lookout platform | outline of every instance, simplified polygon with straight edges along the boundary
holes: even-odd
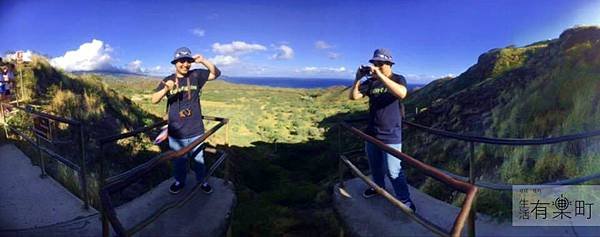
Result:
[[[381,196],[377,196],[367,199],[362,196],[362,192],[368,187],[359,177],[344,182],[344,188],[340,189],[339,184],[334,186],[333,195],[334,208],[341,218],[348,236],[436,236],[432,232],[409,218],[400,210],[394,206]],[[512,226],[511,220],[503,221],[498,221],[484,214],[476,213],[476,236],[597,236],[600,231],[600,227],[570,226]],[[417,207],[416,214],[431,222],[448,230],[452,227],[455,218],[459,212],[459,208],[434,198],[412,187],[409,187],[412,199]],[[393,190],[388,182],[385,190]],[[467,236],[466,228],[462,231],[462,236]]]
[[[39,168],[31,165],[28,157],[13,144],[2,144],[0,148],[0,173],[3,177],[0,181],[0,236],[102,236],[102,226],[100,213],[92,207],[87,210],[83,208],[83,201],[71,193],[50,177],[40,178],[41,172]],[[212,176],[209,182],[214,189],[212,194],[205,194],[194,187],[193,175],[188,175],[187,185],[182,193],[175,195],[169,194],[168,189],[173,180],[169,179],[164,181],[153,189],[131,201],[116,208],[116,212],[125,227],[130,228],[143,222],[148,224],[133,236],[224,236],[228,229],[232,211],[236,203],[233,184]],[[174,206],[165,210],[156,218],[151,217],[163,206]],[[111,230],[111,236],[116,234]]]

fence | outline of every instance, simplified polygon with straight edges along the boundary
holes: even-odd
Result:
[[[152,215],[129,229],[126,229],[118,218],[110,195],[115,192],[129,185],[146,174],[159,165],[170,160],[178,158],[187,153],[218,131],[223,126],[228,124],[228,119],[208,116],[203,116],[203,119],[218,122],[215,126],[208,130],[200,137],[187,146],[177,151],[170,151],[163,153],[152,159],[123,173],[107,178],[105,173],[104,164],[104,159],[100,161],[101,167],[101,184],[100,197],[102,208],[102,224],[103,236],[109,236],[109,228],[108,224],[110,223],[118,236],[129,236],[135,234],[167,210],[182,205],[192,197],[193,193],[175,203],[169,203],[159,209]],[[167,121],[164,121],[130,132],[98,139],[98,143],[102,150],[105,144],[146,132],[164,125]],[[227,152],[221,152],[218,158],[209,169],[202,183],[207,181],[209,178],[228,156]],[[197,192],[198,186],[191,192]]]
[[[414,167],[429,176],[453,188],[466,194],[466,197],[463,203],[460,211],[455,220],[451,231],[449,232],[437,225],[428,221],[422,217],[417,215],[408,207],[388,193],[382,188],[373,182],[349,161],[344,153],[340,155],[341,161],[356,175],[394,205],[402,210],[410,218],[436,234],[442,236],[459,236],[462,231],[465,222],[470,212],[472,204],[475,198],[478,189],[473,185],[453,178],[441,171],[433,167],[419,161],[399,151],[364,133],[358,129],[348,124],[351,121],[340,122],[341,126],[347,129],[356,136],[379,147],[379,148]],[[340,186],[343,187],[343,166],[340,166]]]
[[[83,200],[85,209],[89,209],[89,201],[87,189],[87,164],[85,148],[86,140],[84,133],[84,128],[82,123],[78,121],[60,117],[38,111],[30,106],[21,107],[12,103],[0,103],[0,112],[2,119],[2,123],[4,127],[5,134],[8,138],[8,130],[15,133],[36,148],[39,158],[40,166],[43,178],[47,175],[46,170],[46,164],[43,153],[72,169],[78,172],[80,180],[80,196]],[[28,130],[33,134],[34,138],[29,135],[25,131],[21,131],[16,127],[9,124],[5,109],[12,109],[22,111],[31,117],[33,126]],[[41,144],[42,140],[52,144],[70,144],[75,143],[79,150],[79,162],[76,163]],[[58,140],[54,139],[54,134],[56,129],[60,123],[75,127],[74,132],[75,136],[67,140]]]
[[[495,190],[512,190],[512,184],[506,184],[486,182],[480,181],[476,182],[474,172],[476,168],[474,164],[475,156],[474,148],[476,143],[481,143],[497,145],[524,146],[553,144],[600,136],[600,130],[585,132],[557,137],[537,139],[507,139],[493,138],[478,136],[470,136],[436,129],[412,122],[407,121],[403,121],[404,124],[423,130],[428,133],[453,139],[464,141],[469,143],[469,176],[467,177],[457,175],[444,170],[434,168],[390,147],[374,138],[349,125],[348,122],[354,122],[365,121],[364,117],[359,119],[347,120],[339,124],[357,136],[366,141],[371,142],[390,154],[404,161],[430,176],[450,186],[463,192],[467,193],[467,197],[457,218],[450,234],[454,236],[460,235],[460,230],[463,226],[465,221],[469,223],[468,236],[475,236],[475,207],[471,207],[474,196],[469,197],[469,191],[476,192],[477,187]],[[379,187],[371,181],[363,174],[346,158],[346,154],[342,153],[340,156],[342,162],[351,169],[353,173],[363,179],[366,183],[416,221],[437,234],[443,236],[449,235],[443,229],[417,216],[409,209],[383,189]],[[591,180],[600,178],[600,173],[579,177],[543,183],[539,185],[566,185],[579,184]],[[340,169],[340,177],[341,183],[343,186],[343,170]],[[469,186],[464,186],[466,181]],[[469,212],[468,217],[464,212]]]

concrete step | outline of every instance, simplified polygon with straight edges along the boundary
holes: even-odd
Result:
[[[0,236],[101,236],[101,222],[99,213],[93,209],[85,211],[81,208],[83,203],[61,186],[50,178],[39,179],[40,169],[31,165],[28,158],[13,145],[2,145],[0,151],[0,175],[13,179],[0,179]],[[117,216],[124,226],[128,229],[145,220],[151,215],[162,207],[176,203],[189,197],[188,201],[167,210],[134,236],[223,236],[228,229],[232,211],[236,203],[236,199],[233,185],[221,179],[212,177],[209,181],[214,190],[212,194],[205,194],[200,190],[192,194],[192,189],[196,183],[190,173],[186,186],[182,192],[176,195],[172,195],[167,191],[174,179],[166,180],[150,191],[131,201],[116,208]],[[40,192],[36,190],[45,190]]]
[[[379,195],[368,199],[363,198],[362,193],[368,186],[358,177],[345,182],[345,189],[340,189],[339,184],[334,187],[333,194],[334,208],[339,215],[345,227],[345,231],[352,236],[435,236],[432,232],[410,219],[396,207]],[[566,226],[525,227],[521,226],[512,226],[511,221],[499,221],[478,212],[476,222],[476,236],[598,236],[600,232],[600,227]],[[417,207],[416,214],[433,223],[449,231],[460,209],[454,206],[434,198],[410,186],[411,197]],[[393,194],[393,190],[390,184],[386,181],[386,190]],[[465,226],[462,236],[467,236],[467,227]]]

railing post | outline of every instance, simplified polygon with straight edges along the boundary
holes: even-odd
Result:
[[[87,167],[86,169],[87,163],[86,158],[85,147],[84,126],[82,122],[80,125],[79,123],[80,138],[81,160],[80,174],[79,174],[81,178],[81,184],[82,196],[84,203],[84,208],[87,209],[89,208],[89,204],[87,188]]]
[[[344,188],[345,187],[343,173],[344,175],[344,165],[342,162],[341,157],[340,157],[342,153],[341,150],[341,130],[342,126],[338,124],[337,123],[338,135],[337,144],[338,152],[337,156],[338,160],[338,168],[339,182],[339,186],[340,188]]]
[[[105,183],[106,175],[105,166],[104,168],[105,151],[104,147],[105,143],[101,143],[100,146],[100,157],[99,180],[100,186],[99,190],[103,190]],[[104,237],[108,237],[109,235],[109,222],[108,217],[106,214],[106,210],[104,206],[101,201],[100,206],[101,204],[101,212],[102,232],[102,236]]]
[[[225,159],[224,175],[224,183],[226,186],[231,178],[230,169],[231,169],[230,164],[230,159]],[[229,129],[229,123],[225,124],[225,137],[224,146],[225,152],[228,152],[229,150],[228,131]]]
[[[38,134],[34,132],[36,140],[36,146],[39,159],[41,172],[40,177],[40,178],[44,178],[47,176],[45,168],[45,162],[41,149],[40,145],[41,147],[39,136]]]
[[[469,183],[473,185],[475,184],[475,176],[474,172],[475,168],[475,159],[474,146],[474,142],[469,142],[470,155],[469,158]],[[468,236],[471,237],[475,237],[476,234],[475,229],[476,210],[476,206],[474,202],[470,210],[468,218]]]
[[[6,114],[4,112],[4,107],[2,101],[0,101],[0,115],[2,116],[2,120],[3,128],[5,135],[5,137],[8,141],[8,131],[6,127],[8,126],[7,122],[6,121],[6,117],[5,119]]]
[[[338,155],[338,167],[339,183],[339,187],[341,188],[345,188],[344,179],[344,164],[343,164],[341,159]]]

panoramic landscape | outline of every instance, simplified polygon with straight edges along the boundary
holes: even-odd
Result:
[[[438,130],[476,137],[516,139],[543,139],[600,130],[600,19],[570,22],[568,26],[553,24],[553,31],[479,43],[450,57],[443,49],[460,41],[449,36],[440,46],[424,49],[422,54],[409,48],[421,39],[409,39],[400,46],[392,44],[397,35],[389,35],[393,40],[363,39],[344,42],[332,34],[321,37],[321,32],[311,32],[307,45],[274,33],[278,26],[267,25],[264,33],[278,35],[270,42],[262,36],[248,36],[248,42],[236,41],[221,33],[222,41],[214,38],[208,28],[199,28],[193,25],[183,30],[192,41],[175,41],[153,53],[149,45],[127,45],[140,50],[136,56],[128,58],[125,44],[96,39],[108,33],[95,29],[96,34],[82,32],[78,45],[38,46],[29,37],[18,44],[4,40],[0,41],[3,61],[14,65],[15,82],[11,96],[3,100],[3,128],[0,144],[14,144],[31,159],[33,166],[45,166],[48,175],[81,199],[80,173],[44,154],[45,164],[40,157],[38,149],[8,127],[35,138],[33,110],[82,122],[88,171],[86,191],[92,207],[101,211],[102,172],[114,176],[151,162],[170,150],[168,142],[153,143],[161,129],[155,129],[105,145],[99,145],[103,137],[129,132],[167,120],[166,102],[152,103],[153,94],[163,78],[176,70],[168,63],[173,57],[172,52],[183,43],[213,63],[223,72],[220,77],[205,84],[200,94],[202,115],[226,118],[230,121],[206,141],[207,148],[226,152],[230,156],[214,176],[231,181],[235,198],[227,229],[227,236],[338,236],[348,230],[348,224],[334,206],[337,185],[340,181],[340,153],[359,150],[360,155],[351,159],[363,173],[370,174],[363,141],[339,125],[342,120],[369,117],[369,99],[349,100],[357,67],[368,64],[374,50],[381,47],[391,48],[396,62],[393,71],[407,78],[407,97],[401,100],[405,113],[404,120]],[[474,163],[470,164],[469,143],[435,134],[404,124],[402,134],[402,152],[428,165],[459,176],[468,177],[471,165],[476,182],[500,183],[510,185],[548,183],[600,174],[600,136],[594,136],[552,144],[517,146],[477,143],[473,144]],[[408,184],[428,195],[456,207],[462,206],[466,196],[403,162]],[[148,174],[112,196],[114,204],[123,205],[149,193],[171,178],[171,163],[160,163]],[[510,221],[513,207],[511,192],[480,188],[477,194],[476,211],[497,221]],[[78,127],[56,122],[53,128],[53,141],[38,143],[75,163],[81,151],[74,149],[74,143],[61,142],[79,136]],[[263,20],[290,13],[293,7],[310,9],[302,19],[308,19],[322,12],[307,4],[287,3],[285,10]],[[265,13],[277,8],[265,2],[248,7]],[[225,18],[225,13],[215,11],[202,19],[207,22]],[[390,3],[397,12],[404,7],[423,8],[420,4]],[[354,12],[355,7],[332,3],[327,9],[340,8],[346,12]],[[206,152],[207,163],[213,164],[217,155]],[[600,185],[599,178],[575,184]],[[297,30],[314,27],[317,22],[309,21]],[[341,177],[352,179],[357,177],[347,170]],[[353,124],[360,129],[366,129],[366,121]],[[5,7],[21,11],[26,4]],[[207,129],[218,123],[204,120]],[[562,2],[550,10],[572,5]],[[352,33],[339,29],[331,31],[344,35]],[[121,7],[129,9],[132,5],[124,0]],[[240,13],[239,7],[223,4]],[[286,23],[296,25],[296,21],[285,19]],[[200,64],[194,64],[193,68],[205,68]],[[354,45],[362,51],[350,50]],[[155,14],[150,10],[141,14]],[[485,4],[481,8],[493,7]]]

